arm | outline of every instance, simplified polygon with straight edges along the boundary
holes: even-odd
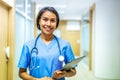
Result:
[[[73,68],[72,68],[68,71],[64,71],[66,70],[62,71],[58,70],[54,72],[53,77],[53,79],[58,79],[64,77],[71,77],[75,75],[76,74],[76,70]]]
[[[19,71],[19,77],[24,80],[55,80],[49,77],[37,78],[33,77],[28,74],[26,69],[20,68]]]
[[[37,80],[37,79],[33,77],[28,74],[26,69],[22,68],[20,68],[19,71],[19,77],[24,80]]]

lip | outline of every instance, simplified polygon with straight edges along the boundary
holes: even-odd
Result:
[[[47,27],[47,26],[43,28],[47,31],[50,31],[54,28]]]

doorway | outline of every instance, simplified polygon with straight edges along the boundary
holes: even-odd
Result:
[[[7,59],[5,50],[6,50],[8,38],[8,30],[7,32],[8,28],[8,15],[9,11],[8,7],[7,7],[1,3],[0,4],[0,76],[1,80],[7,80],[7,74],[8,70],[7,72],[8,68]]]
[[[7,79],[12,80],[14,80],[14,66],[13,68],[14,62],[13,62],[14,60],[14,12],[15,14],[14,10],[15,12],[14,5],[14,0],[13,0],[9,2],[13,4],[10,4],[2,0],[0,2],[0,76],[1,80],[9,80]]]

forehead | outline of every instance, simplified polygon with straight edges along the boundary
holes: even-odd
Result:
[[[56,18],[56,16],[53,12],[49,11],[45,11],[42,15],[42,17],[47,17],[52,18]]]

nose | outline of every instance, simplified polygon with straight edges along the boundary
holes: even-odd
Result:
[[[48,26],[52,25],[51,24],[50,20],[48,20],[47,23]]]

